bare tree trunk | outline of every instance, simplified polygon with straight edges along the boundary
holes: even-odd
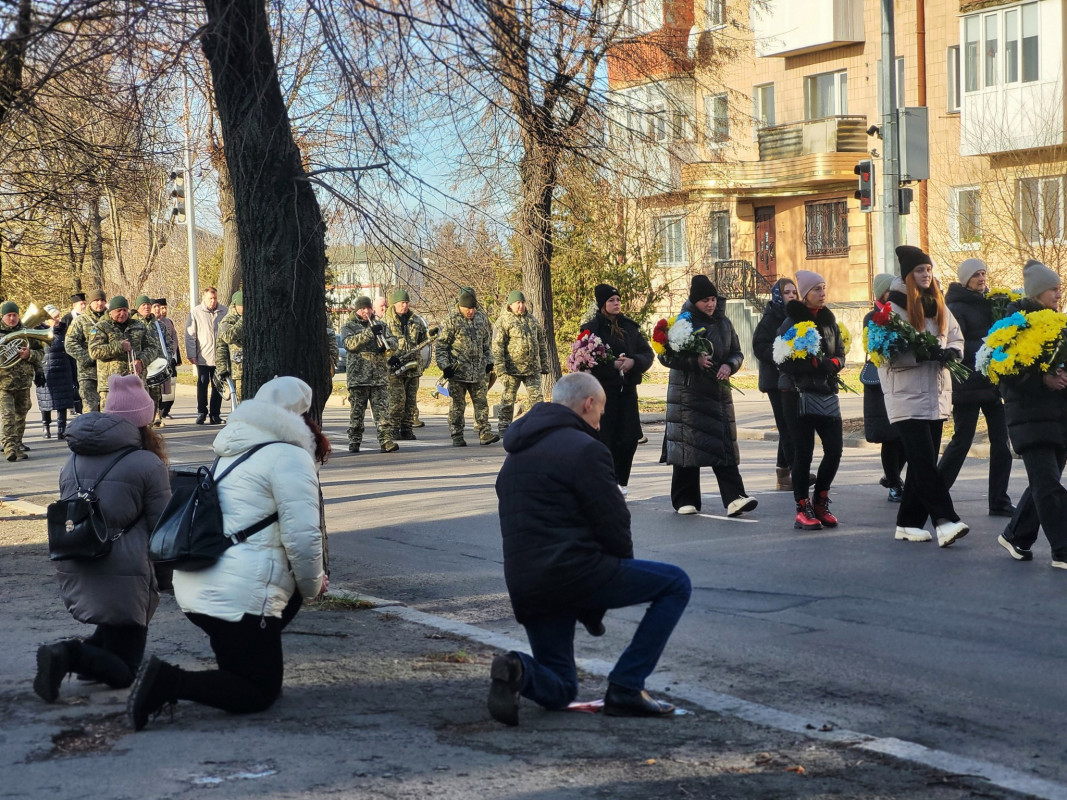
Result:
[[[104,289],[104,262],[103,249],[102,218],[100,212],[100,201],[98,197],[90,204],[89,215],[91,264],[92,279],[94,284],[93,288]]]
[[[218,203],[223,229],[223,246],[222,263],[217,285],[222,301],[228,303],[231,296],[240,287],[242,274],[238,230],[235,212],[233,187],[224,153],[222,158],[212,159],[218,170]]]
[[[4,118],[12,106],[17,103],[23,91],[23,71],[26,49],[31,30],[32,14],[32,0],[19,0],[15,27],[10,36],[0,42],[0,121]]]
[[[326,336],[325,287],[325,225],[294,140],[278,80],[264,0],[204,0],[208,18],[201,44],[210,64],[217,107],[233,191],[240,252],[248,268],[244,271],[246,330],[243,393],[248,398],[275,375],[294,375],[310,384],[314,392],[313,412],[319,417],[332,386]]]

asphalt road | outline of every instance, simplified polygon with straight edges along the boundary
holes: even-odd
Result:
[[[1067,595],[1067,574],[1050,568],[1046,542],[1039,540],[1032,563],[1014,563],[994,541],[1005,521],[985,516],[985,461],[968,462],[954,491],[958,511],[972,527],[971,534],[949,549],[892,540],[895,507],[885,502],[876,450],[847,448],[833,499],[840,528],[806,534],[793,530],[790,494],[773,490],[774,443],[742,441],[742,473],[761,506],[746,519],[723,518],[712,473],[705,471],[704,515],[684,518],[673,514],[668,498],[669,470],[658,463],[657,427],[648,427],[651,443],[639,448],[629,497],[637,555],[684,565],[694,582],[693,600],[661,663],[661,671],[676,679],[809,717],[816,721],[884,737],[893,737],[1023,770],[1067,785],[1064,745],[1067,636],[1062,621]],[[399,454],[346,453],[343,446],[344,411],[330,409],[326,422],[339,453],[323,470],[334,579],[376,596],[402,600],[418,609],[521,638],[521,629],[512,621],[503,583],[493,482],[504,454],[500,445],[451,449],[443,417],[429,417],[416,442],[404,442]],[[1,493],[33,498],[36,492],[52,492],[64,450],[55,442],[36,447],[31,461],[0,467]],[[611,659],[624,647],[640,611],[611,611],[606,636],[597,640],[580,635],[579,655]],[[182,423],[165,431],[173,463],[204,462],[212,429]],[[1011,495],[1018,498],[1026,478],[1017,460]]]

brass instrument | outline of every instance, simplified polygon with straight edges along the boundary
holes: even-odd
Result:
[[[46,342],[51,342],[54,337],[53,329],[39,330],[35,327],[50,317],[47,312],[38,308],[35,303],[30,303],[20,321],[21,328],[10,332],[0,337],[0,370],[12,368],[20,359],[20,351],[29,345],[31,340]]]
[[[404,377],[420,368],[424,369],[429,366],[430,356],[429,348],[431,348],[439,334],[439,327],[433,327],[428,332],[428,340],[413,348],[393,354],[389,360],[390,369],[397,377]]]

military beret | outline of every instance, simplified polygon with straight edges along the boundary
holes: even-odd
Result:
[[[129,305],[127,299],[121,295],[117,295],[112,297],[108,304],[108,311],[111,311],[119,309],[127,309],[128,311]]]

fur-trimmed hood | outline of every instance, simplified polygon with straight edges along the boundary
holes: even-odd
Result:
[[[241,403],[228,417],[226,426],[216,437],[213,444],[214,453],[221,457],[235,456],[262,442],[278,440],[300,446],[314,458],[315,448],[314,437],[301,415],[260,399],[252,398]]]
[[[826,326],[836,325],[836,318],[833,313],[825,306],[813,314],[810,308],[800,300],[791,300],[786,305],[786,311],[789,318],[794,322],[800,322],[809,321],[814,322],[821,327]]]

